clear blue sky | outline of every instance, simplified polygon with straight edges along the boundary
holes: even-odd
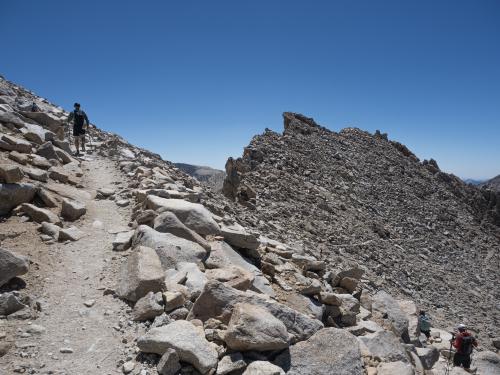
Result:
[[[166,159],[222,168],[228,156],[239,156],[253,135],[260,133],[267,127],[282,131],[282,111],[302,112],[333,130],[353,125],[369,131],[379,129],[409,146],[421,158],[435,157],[443,169],[464,177],[482,178],[500,174],[500,0],[340,1],[206,1],[23,1],[0,2],[0,74],[71,110],[73,101],[80,101],[92,121],[107,130],[119,133],[131,142],[159,153]]]

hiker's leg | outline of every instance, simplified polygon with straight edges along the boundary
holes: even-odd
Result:
[[[74,139],[76,150],[77,155],[79,152],[79,136],[75,136]]]
[[[85,134],[83,134],[82,133],[81,138],[82,151],[85,151]]]

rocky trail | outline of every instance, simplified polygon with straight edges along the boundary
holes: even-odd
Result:
[[[474,332],[482,344],[472,355],[477,375],[497,375],[500,371],[498,328],[498,291],[493,288],[498,271],[498,226],[500,201],[494,192],[461,185],[453,177],[439,172],[436,162],[419,163],[403,145],[391,143],[382,134],[370,135],[348,128],[340,138],[301,115],[285,113],[285,134],[267,132],[254,140],[241,159],[229,159],[223,196],[160,157],[94,125],[90,127],[95,148],[83,157],[75,158],[64,128],[68,112],[13,83],[0,78],[0,374],[273,375],[446,375],[451,335],[445,322],[447,315],[482,323]],[[454,258],[468,259],[470,245],[481,264],[475,265],[474,287],[466,297],[481,305],[477,312],[453,303],[460,280],[453,276]],[[429,341],[416,328],[420,306],[432,307],[433,325]],[[449,374],[467,374],[463,369],[456,367]],[[40,108],[40,112],[30,112],[32,101]],[[419,273],[407,272],[408,264]],[[334,168],[320,171],[321,164]],[[449,239],[455,233],[461,242]]]

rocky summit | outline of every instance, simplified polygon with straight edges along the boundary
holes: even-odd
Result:
[[[285,113],[283,135],[268,130],[253,139],[240,158],[228,160],[222,190],[214,189],[158,156],[92,124],[87,131],[86,153],[76,157],[66,121],[69,114],[61,108],[2,77],[0,84],[0,370],[5,374],[263,375],[304,374],[317,375],[447,375],[451,330],[458,323],[466,323],[481,344],[472,356],[478,375],[499,374],[499,300],[500,196],[491,189],[472,187],[441,171],[434,160],[419,161],[409,149],[380,132],[371,135],[358,129],[345,129],[336,134],[301,114]],[[423,307],[432,318],[431,336],[428,340],[417,331],[417,313]],[[450,374],[464,374],[460,368],[453,368]],[[40,111],[30,112],[34,101]]]

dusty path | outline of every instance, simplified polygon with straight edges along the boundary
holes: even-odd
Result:
[[[131,208],[120,208],[111,200],[92,200],[96,189],[104,187],[118,189],[122,186],[126,186],[119,172],[111,161],[94,155],[87,157],[82,166],[85,173],[82,183],[92,197],[86,201],[88,213],[75,224],[87,235],[83,239],[66,244],[56,243],[46,248],[50,253],[51,269],[43,275],[42,314],[31,323],[45,328],[45,333],[26,335],[26,330],[29,326],[29,321],[21,321],[19,325],[22,331],[18,331],[15,338],[16,348],[0,360],[0,369],[8,367],[7,373],[25,368],[27,373],[68,374],[113,374],[122,373],[119,361],[125,358],[127,354],[126,344],[131,342],[134,335],[128,325],[125,311],[129,308],[124,302],[105,292],[107,288],[114,289],[123,255],[112,251],[112,242],[117,231],[126,230]],[[22,236],[17,238],[17,242],[22,241]]]

